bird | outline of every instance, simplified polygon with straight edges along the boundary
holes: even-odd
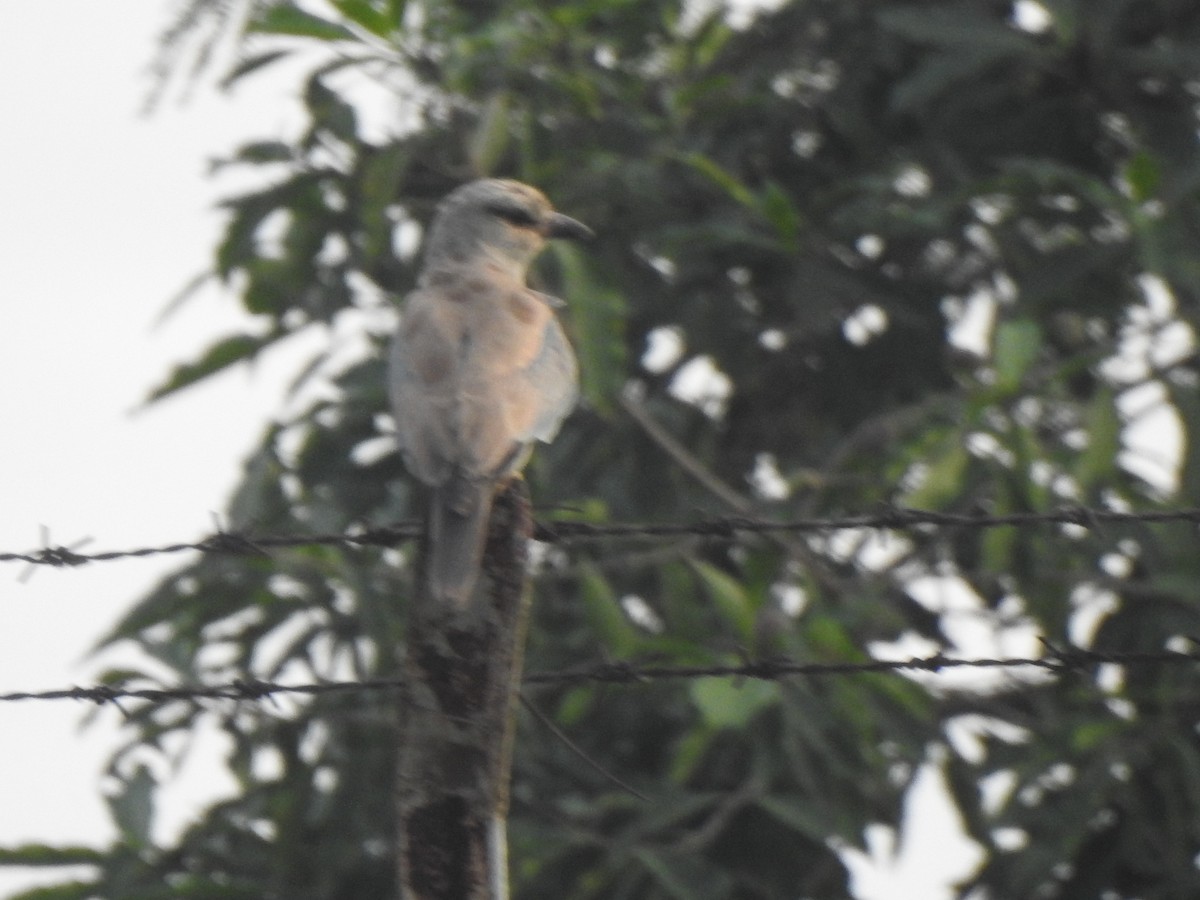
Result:
[[[518,181],[490,178],[468,182],[449,193],[436,207],[415,289],[407,296],[389,354],[388,385],[399,450],[408,471],[431,489],[427,519],[428,553],[425,568],[426,588],[433,601],[466,609],[477,585],[490,512],[496,492],[524,469],[536,441],[550,442],[578,400],[578,365],[555,312],[564,302],[527,286],[528,268],[551,239],[587,240],[595,236],[582,222],[556,211],[542,191]]]

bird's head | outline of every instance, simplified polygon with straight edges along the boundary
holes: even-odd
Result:
[[[533,187],[512,180],[482,179],[467,184],[453,191],[439,204],[426,248],[427,266],[466,265],[480,257],[521,275],[550,239],[585,239],[593,236],[593,232],[579,221],[555,211],[546,196]]]

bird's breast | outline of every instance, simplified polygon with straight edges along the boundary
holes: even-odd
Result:
[[[545,330],[552,314],[548,307],[522,289],[490,290],[475,294],[468,300],[456,306],[458,325],[456,340],[460,359],[467,370],[488,377],[495,377],[527,368],[538,355],[545,339]]]

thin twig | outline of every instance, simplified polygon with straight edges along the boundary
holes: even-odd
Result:
[[[671,434],[636,400],[623,391],[619,396],[620,405],[642,429],[682,470],[686,472],[707,490],[732,509],[744,515],[753,511],[753,503],[719,478],[712,472]]]
[[[649,798],[607,770],[590,756],[567,736],[550,718],[537,707],[523,694],[517,694],[523,706],[565,746],[572,752],[606,779],[624,791],[645,802],[649,802]]]

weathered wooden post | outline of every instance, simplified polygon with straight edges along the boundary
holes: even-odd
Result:
[[[517,477],[498,493],[491,514],[482,572],[472,600],[462,608],[432,600],[422,588],[409,608],[405,665],[406,684],[402,697],[398,784],[399,880],[402,900],[507,900],[508,890],[506,825],[517,700],[530,593],[527,582],[528,543],[533,528],[526,482]]]

